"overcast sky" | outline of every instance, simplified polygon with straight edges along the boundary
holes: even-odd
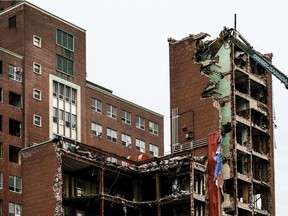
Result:
[[[87,79],[112,90],[114,94],[164,115],[165,119],[165,140],[166,152],[169,148],[169,54],[167,38],[171,37],[178,40],[191,34],[196,34],[200,32],[205,32],[211,35],[210,39],[216,38],[224,26],[234,27],[234,14],[237,13],[237,30],[253,45],[255,49],[263,53],[274,53],[273,64],[284,73],[288,75],[288,46],[287,39],[288,1],[247,1],[225,1],[215,0],[189,1],[179,0],[175,1],[145,0],[76,0],[30,0],[30,2],[87,30],[86,34],[87,40]],[[276,205],[277,215],[282,216],[287,215],[288,209],[287,199],[288,189],[286,182],[288,182],[288,144],[287,131],[288,91],[275,77],[273,81],[274,93],[274,103],[277,127],[275,134],[277,148],[275,152],[276,192]]]

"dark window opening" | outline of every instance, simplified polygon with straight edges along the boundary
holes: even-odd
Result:
[[[11,17],[9,19],[9,29],[16,27],[16,15],[15,15]]]
[[[22,108],[22,99],[21,95],[17,94],[13,92],[9,92],[9,104],[16,107],[21,108]]]
[[[248,155],[240,152],[238,150],[237,157],[237,172],[242,174],[247,175],[249,172],[250,174],[250,159]]]
[[[19,164],[20,162],[20,149],[16,147],[10,146],[9,147],[9,161],[15,163]]]
[[[0,131],[3,131],[3,126],[2,128],[3,122],[3,118],[1,114],[0,119]]]
[[[2,74],[3,70],[3,61],[0,61],[0,74]]]
[[[247,94],[248,94],[249,84],[249,79],[248,75],[247,75],[243,73],[238,70],[235,73],[235,89],[240,92]]]
[[[9,119],[9,134],[13,136],[21,137],[21,122],[17,121],[18,120]]]
[[[269,155],[269,137],[266,133],[262,132],[259,130],[255,128],[253,128],[252,131],[252,138],[253,150],[259,153],[267,155],[268,153]]]
[[[249,101],[248,101],[243,98],[236,95],[236,113],[237,115],[242,117],[246,119],[249,119]]]
[[[262,129],[265,130],[269,129],[268,128],[268,121],[267,116],[262,113],[259,112],[253,109],[251,111],[251,117],[252,123],[256,125]]]
[[[245,146],[247,146],[249,139],[249,128],[243,124],[239,123],[237,123],[236,128],[236,140],[238,144]]]
[[[265,87],[258,83],[253,81],[252,79],[251,81],[250,87],[251,89],[251,97],[254,99],[263,103],[267,103],[267,92]]]

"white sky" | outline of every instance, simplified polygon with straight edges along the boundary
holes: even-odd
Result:
[[[32,3],[87,30],[86,34],[87,40],[87,79],[112,90],[114,94],[164,115],[165,119],[165,140],[166,152],[169,148],[169,54],[167,38],[171,37],[178,40],[191,34],[196,34],[200,32],[205,32],[211,35],[210,39],[216,38],[224,26],[234,27],[234,14],[237,13],[237,30],[253,45],[255,49],[263,53],[270,52],[274,53],[273,64],[284,73],[288,75],[288,44],[286,38],[288,32],[287,28],[288,12],[288,1],[259,1],[253,0],[235,1],[206,0],[202,1],[166,0],[81,0],[28,0]],[[288,92],[278,80],[274,78],[274,101],[277,129],[275,133],[277,147],[275,151],[276,193],[276,207],[277,215],[282,216],[287,215],[288,207],[287,201],[288,189],[286,182],[288,178],[288,164],[288,139],[287,128]]]

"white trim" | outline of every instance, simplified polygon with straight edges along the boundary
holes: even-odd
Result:
[[[41,101],[42,95],[41,90],[34,88],[33,89],[33,98],[36,100]],[[40,94],[39,98],[36,98],[34,93],[36,92],[34,91],[38,91]]]
[[[38,35],[33,35],[33,45],[37,47],[41,48],[41,37],[37,36]],[[37,41],[38,42],[40,43],[38,45]],[[35,42],[36,40],[37,42]]]
[[[15,57],[20,58],[18,59],[23,59],[24,57],[18,54],[6,49],[2,47],[0,47],[0,51],[4,52]]]
[[[41,64],[37,63],[38,62],[33,62],[33,72],[38,75],[41,75],[42,73],[42,68]],[[35,65],[38,65],[39,67],[39,72],[35,71]]]
[[[33,125],[38,127],[42,127],[42,117],[38,115],[34,114],[33,117]],[[35,123],[36,117],[39,118],[39,122],[40,124],[39,125]]]

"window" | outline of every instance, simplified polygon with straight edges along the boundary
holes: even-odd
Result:
[[[144,153],[145,153],[145,142],[143,140],[137,139],[136,140],[136,149]]]
[[[63,57],[59,55],[57,55],[56,58],[56,70],[65,74],[70,75],[68,76],[72,76],[74,75],[73,68],[73,61],[64,57]]]
[[[73,35],[67,33],[59,29],[57,29],[56,32],[56,44],[62,47],[71,51],[74,51],[74,39]]]
[[[121,116],[122,122],[126,123],[127,124],[131,124],[131,113],[127,111],[122,110]]]
[[[1,114],[0,116],[0,131],[3,131],[3,127],[2,126],[3,122],[3,118]]]
[[[85,181],[77,179],[76,194],[78,196],[84,196],[85,194]]]
[[[19,164],[20,162],[20,149],[16,147],[12,146],[9,146],[9,161],[15,163]]]
[[[116,119],[117,117],[117,108],[113,106],[108,104],[107,107],[107,116],[111,117]]]
[[[151,144],[149,144],[149,151],[150,155],[157,157],[158,157],[159,153],[159,149],[157,145]]]
[[[92,122],[91,125],[92,135],[95,135],[100,137],[101,135],[102,137],[102,126],[96,123]]]
[[[35,115],[33,117],[33,122],[35,126],[41,127],[41,116]]]
[[[131,144],[132,144],[131,140],[131,136],[130,136],[126,134],[122,134],[122,145],[127,146],[125,147],[131,148]]]
[[[34,62],[33,65],[33,72],[38,73],[36,74],[41,74],[41,65],[37,63]]]
[[[4,101],[3,100],[3,90],[4,89],[0,88],[0,102]]]
[[[21,137],[21,122],[17,121],[18,120],[9,119],[9,134],[13,136]]]
[[[21,216],[21,205],[16,203],[13,203],[9,202],[9,216]]]
[[[103,101],[99,100],[92,98],[91,101],[91,109],[96,112],[101,113],[102,111],[102,102]]]
[[[54,123],[58,123],[58,109],[54,107],[53,108],[53,121]]]
[[[22,82],[22,68],[18,67],[15,67],[11,65],[9,65],[9,78],[16,81],[21,82]]]
[[[4,143],[0,142],[0,159],[3,159],[3,144]]]
[[[13,176],[9,176],[9,190],[14,192],[21,193],[22,191],[22,179],[21,177]]]
[[[9,29],[16,27],[16,15],[13,16],[8,19],[9,26]]]
[[[33,91],[33,98],[37,100],[41,101],[41,91],[37,89],[34,88]]]
[[[3,189],[3,174],[4,173],[0,172],[0,189]],[[0,215],[1,215],[1,214],[0,213]]]
[[[41,47],[41,38],[35,35],[33,35],[33,45],[39,47]]]
[[[113,142],[117,142],[117,131],[109,128],[107,128],[107,138],[108,140]]]
[[[107,161],[109,161],[109,162],[117,164],[118,162],[116,158],[112,157],[107,157]]]
[[[65,125],[66,127],[70,127],[70,113],[69,112],[65,112]]]
[[[77,127],[77,116],[73,114],[71,114],[71,119],[72,129],[74,129],[74,131]]]
[[[72,88],[72,94],[71,103],[74,105],[76,105],[77,99],[77,93],[76,89]]]
[[[3,68],[3,61],[0,60],[0,74],[2,74]]]
[[[136,127],[144,130],[145,128],[145,119],[139,116],[136,116]]]
[[[9,91],[9,104],[13,106],[21,109],[22,107],[22,96],[16,93]]]
[[[158,135],[158,124],[154,122],[151,122],[150,120],[149,125],[149,132],[154,134],[157,135]]]

